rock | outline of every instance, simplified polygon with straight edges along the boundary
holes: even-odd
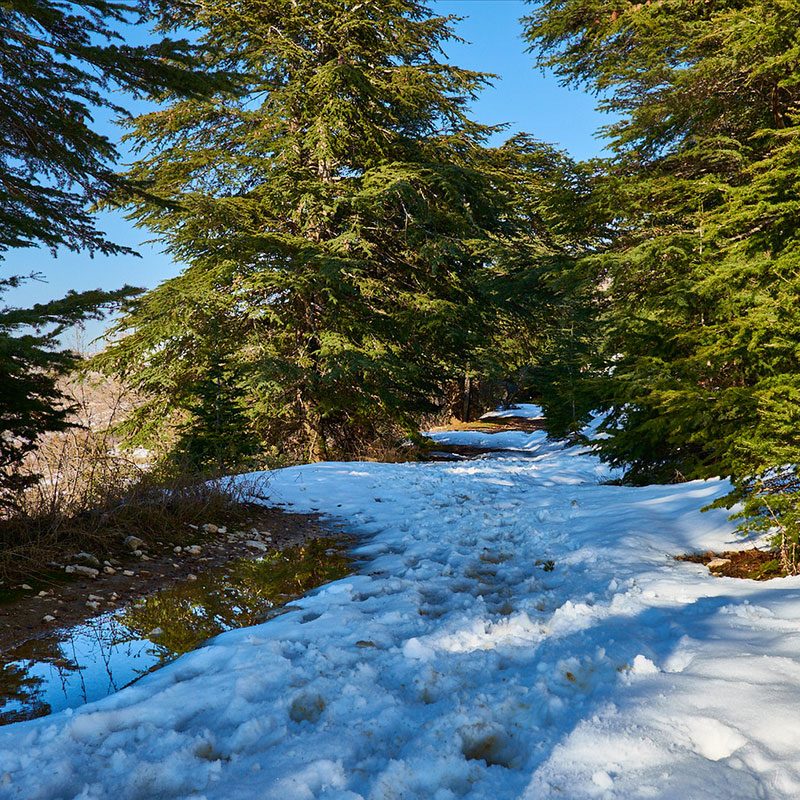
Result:
[[[94,568],[82,565],[69,565],[65,567],[65,573],[79,575],[87,577],[96,578],[99,574],[99,570]]]
[[[727,564],[731,563],[731,559],[727,558],[722,558],[716,557],[707,563],[707,567],[711,570],[720,568]]]
[[[46,623],[50,623],[56,621],[56,617],[55,617],[51,615],[45,615],[42,619],[42,621]]]
[[[226,534],[227,532],[227,527],[225,526],[219,526],[217,532],[221,534]]]
[[[33,587],[25,583],[21,585],[21,587],[23,590],[32,591],[33,589]]]
[[[210,523],[206,523],[201,526],[202,531],[208,534],[217,534],[220,530],[218,526]]]
[[[266,551],[268,548],[266,544],[260,541],[254,540],[248,540],[243,543],[248,547],[262,551]]]
[[[100,568],[100,562],[97,557],[90,553],[82,551],[74,555],[71,560],[74,562],[95,568]]]
[[[134,572],[130,570],[124,570],[122,574],[127,577],[131,577],[135,576],[135,572]]]
[[[84,604],[89,608],[95,611],[99,609],[99,603],[95,601],[88,601]]]
[[[88,596],[88,600],[94,602],[102,601],[105,598],[93,594],[89,594]]]
[[[137,557],[141,557],[143,555],[143,551],[140,549],[136,549],[132,551],[132,554]]]
[[[138,537],[132,535],[128,535],[124,540],[124,545],[129,549],[133,551],[139,550],[144,546],[145,542]]]
[[[148,637],[157,637],[163,635],[163,631],[164,630],[159,627],[157,627],[153,629],[148,633]]]
[[[195,581],[197,580],[197,576],[193,574],[189,573],[186,577],[187,580],[191,581]]]
[[[179,554],[181,553],[183,548],[180,546],[176,546],[172,549],[175,554]]]
[[[198,545],[193,545],[185,548],[185,552],[189,554],[197,556],[202,552],[202,548]]]
[[[38,597],[47,597],[52,592],[45,591],[43,590],[38,593]]]
[[[115,575],[116,571],[113,567],[109,566],[105,566],[103,569],[104,573],[108,574],[109,575]]]
[[[139,556],[141,561],[147,561],[151,560],[150,557],[145,554],[142,554]]]

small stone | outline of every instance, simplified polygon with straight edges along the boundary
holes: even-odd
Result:
[[[96,578],[100,571],[94,568],[82,565],[69,565],[65,567],[65,573],[79,575],[87,577]]]
[[[243,543],[248,547],[262,551],[266,551],[268,549],[267,545],[260,541],[254,540],[248,540]]]
[[[94,602],[102,601],[105,598],[93,594],[89,594],[91,595],[88,595],[88,600]]]
[[[708,562],[707,565],[710,570],[721,568],[727,564],[731,563],[731,559],[727,558],[721,558],[717,557]]]
[[[180,546],[176,546],[172,549],[175,554],[179,554],[181,553],[183,548]]]
[[[163,635],[163,630],[159,627],[157,627],[153,629],[148,633],[149,638],[150,637],[157,637]]]
[[[145,554],[142,554],[139,556],[141,561],[147,561],[151,560],[150,557]]]
[[[132,535],[128,535],[124,540],[124,545],[129,549],[133,551],[139,550],[146,543],[138,537]]]
[[[197,576],[194,574],[189,573],[186,577],[187,580],[191,581],[195,581],[197,580]]]
[[[96,610],[95,611],[99,609],[99,603],[95,601],[88,601],[84,604],[92,610]]]
[[[109,566],[105,566],[103,569],[104,573],[108,574],[109,575],[115,575],[116,571],[113,567]]]
[[[42,619],[43,622],[48,623],[54,622],[57,618],[51,615],[45,615]]]
[[[38,593],[38,597],[45,597],[49,596],[50,592],[48,592],[43,590]]]
[[[201,526],[202,531],[208,534],[215,534],[219,532],[219,529],[217,525],[209,523],[206,523]]]
[[[137,557],[141,557],[143,555],[143,551],[140,549],[136,549],[132,551],[132,554]]]
[[[104,566],[111,566],[111,562],[108,560],[104,560],[103,563]]]
[[[21,589],[30,591],[34,588],[33,587],[25,583],[21,585]]]
[[[192,555],[198,555],[202,552],[202,548],[198,545],[193,545],[185,548],[185,552]]]
[[[100,562],[97,557],[90,553],[82,551],[74,555],[72,559],[74,562],[95,568],[100,568]]]
[[[217,532],[221,534],[226,534],[227,532],[227,527],[225,526],[219,526]]]
[[[124,570],[122,574],[127,577],[131,577],[135,576],[135,572],[134,572],[130,570]]]

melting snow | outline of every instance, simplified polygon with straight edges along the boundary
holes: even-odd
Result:
[[[730,549],[738,544],[724,512],[698,510],[728,488],[719,481],[639,488],[600,485],[609,473],[591,453],[551,442],[537,434],[516,434],[520,456],[488,457],[465,464],[322,464],[282,470],[271,474],[271,499],[297,511],[321,510],[361,535],[358,553],[369,559],[361,574],[331,584],[293,604],[293,611],[263,625],[224,634],[124,691],[75,711],[10,726],[0,731],[0,797],[27,800],[185,798],[212,800],[348,800],[558,798],[780,799],[800,797],[800,577],[761,583],[713,578],[704,567],[672,559],[685,550]]]

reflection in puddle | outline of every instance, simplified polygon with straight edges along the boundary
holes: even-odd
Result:
[[[316,587],[350,574],[352,562],[346,553],[351,540],[340,538],[321,538],[300,546],[271,553],[256,561],[239,560],[157,593],[119,612],[104,615],[45,638],[33,640],[0,655],[0,725],[40,716],[96,700],[112,693],[181,654],[196,648],[208,639],[226,630],[257,624],[280,613],[285,604]]]

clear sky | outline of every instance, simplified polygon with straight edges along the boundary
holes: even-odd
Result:
[[[534,68],[532,55],[526,53],[519,20],[529,7],[521,0],[435,0],[431,5],[436,13],[454,14],[464,18],[457,26],[457,32],[466,42],[450,42],[446,51],[450,60],[460,66],[499,75],[494,85],[486,90],[474,105],[474,118],[486,124],[509,123],[509,132],[526,131],[545,141],[556,144],[578,159],[599,155],[603,145],[594,135],[604,119],[594,108],[594,98],[582,92],[561,88],[555,78]],[[8,303],[21,306],[62,296],[68,289],[83,290],[96,288],[111,289],[127,284],[149,288],[176,274],[181,268],[155,246],[147,243],[148,231],[136,229],[119,214],[102,214],[99,223],[113,241],[133,247],[142,257],[124,256],[91,258],[85,253],[60,252],[55,259],[44,250],[30,249],[8,253],[2,270],[6,274],[42,273],[44,281],[33,282],[4,296]],[[98,120],[98,128],[116,141],[121,133],[110,121]],[[94,337],[103,330],[102,322],[91,325],[87,333]]]

